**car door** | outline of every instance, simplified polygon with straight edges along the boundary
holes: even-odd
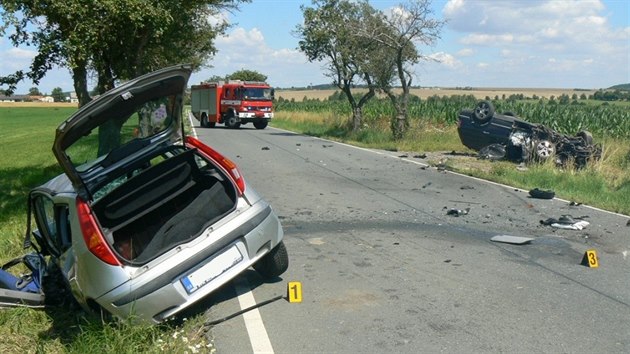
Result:
[[[33,233],[35,239],[43,253],[58,257],[70,248],[71,242],[71,233],[69,223],[69,206],[66,204],[54,202],[53,198],[43,191],[32,191],[30,200],[32,212],[37,228]]]

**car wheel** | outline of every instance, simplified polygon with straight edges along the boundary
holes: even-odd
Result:
[[[546,140],[541,140],[536,143],[534,153],[535,153],[537,158],[541,160],[546,160],[551,157],[555,155],[555,147],[550,141]]]
[[[591,133],[587,131],[579,131],[576,136],[580,138],[588,145],[592,145],[593,143],[593,138]]]
[[[254,269],[265,279],[272,279],[277,277],[286,271],[289,263],[288,254],[283,242],[280,242],[277,246],[259,260],[253,265]]]
[[[206,114],[207,113],[202,113],[200,123],[201,127],[207,127],[208,123],[208,118]]]
[[[265,129],[267,127],[268,123],[267,121],[257,121],[253,123],[256,129]]]
[[[495,112],[494,107],[490,101],[480,101],[475,108],[473,116],[475,122],[482,124],[488,122],[493,116]]]
[[[226,127],[230,128],[231,129],[235,129],[240,127],[240,125],[237,118],[233,113],[229,113],[228,117],[226,118],[225,123]]]

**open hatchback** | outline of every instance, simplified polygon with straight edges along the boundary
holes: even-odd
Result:
[[[40,251],[49,256],[64,283],[79,303],[87,309],[107,312],[121,318],[133,316],[156,324],[189,306],[252,266],[265,278],[275,278],[288,268],[288,256],[282,241],[282,228],[273,210],[246,182],[234,163],[197,139],[185,136],[183,125],[183,97],[191,71],[189,66],[183,65],[160,70],[132,80],[102,95],[81,108],[58,127],[53,148],[54,154],[65,173],[30,192],[30,207],[38,228],[32,234]]]

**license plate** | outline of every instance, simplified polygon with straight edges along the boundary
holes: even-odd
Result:
[[[190,294],[202,287],[206,284],[227,271],[242,260],[243,256],[235,245],[211,260],[203,266],[190,274],[180,279],[181,283],[189,294]]]

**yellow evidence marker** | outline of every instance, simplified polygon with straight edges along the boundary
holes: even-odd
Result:
[[[290,281],[292,282],[288,282],[287,289],[287,297],[289,302],[292,303],[301,303],[302,301],[302,286],[301,282],[295,281]]]
[[[599,265],[598,260],[597,254],[595,249],[590,249],[585,252],[582,260],[581,265],[583,265],[592,268],[598,268]]]

